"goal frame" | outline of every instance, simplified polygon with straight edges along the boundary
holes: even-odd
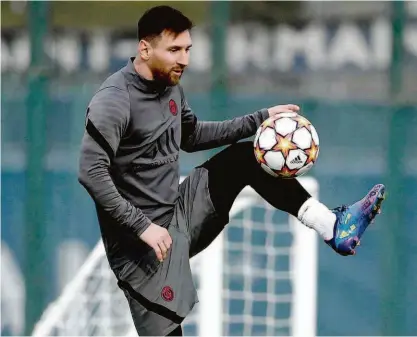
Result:
[[[316,336],[317,306],[317,276],[318,254],[318,236],[315,231],[303,225],[294,217],[289,214],[289,223],[292,229],[294,243],[291,246],[291,264],[290,268],[296,276],[292,280],[292,295],[291,335],[297,337],[311,337]],[[198,337],[215,337],[222,336],[223,326],[223,260],[224,236],[222,232],[206,249],[191,260],[191,268],[199,263],[205,267],[199,269],[200,284],[199,293],[200,302],[198,316]],[[48,336],[56,323],[63,317],[66,311],[70,310],[71,302],[85,283],[89,275],[96,265],[106,257],[101,238],[93,249],[75,277],[67,284],[59,297],[47,307],[38,323],[35,325],[32,336]],[[260,202],[261,198],[251,187],[245,187],[238,196],[230,212],[231,218],[251,205],[255,205]],[[301,177],[296,178],[313,197],[319,198],[319,185],[316,179],[312,177]],[[131,327],[126,336],[137,335],[132,323]],[[212,294],[219,294],[217,297]]]

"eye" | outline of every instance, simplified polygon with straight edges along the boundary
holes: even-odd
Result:
[[[170,48],[169,51],[173,53],[178,51],[180,49],[175,47],[174,48]]]

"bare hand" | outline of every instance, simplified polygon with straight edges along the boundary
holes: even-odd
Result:
[[[279,105],[272,107],[268,109],[269,115],[269,117],[282,113],[298,113],[299,109],[300,110],[299,106],[292,104],[288,104],[284,105]]]
[[[162,262],[167,256],[167,252],[171,246],[172,240],[167,230],[161,226],[151,223],[147,229],[139,236],[141,240],[148,244],[152,248],[153,248],[159,261]]]

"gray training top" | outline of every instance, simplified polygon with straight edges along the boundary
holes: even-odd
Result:
[[[171,220],[178,194],[179,180],[179,151],[192,152],[214,148],[233,143],[253,135],[262,122],[269,117],[267,109],[263,109],[248,115],[221,122],[206,122],[198,120],[188,105],[180,86],[162,87],[153,81],[145,79],[135,72],[132,57],[125,67],[107,78],[93,97],[87,109],[86,130],[82,142],[79,175],[79,181],[87,190],[95,202],[106,248],[119,245],[116,233],[122,231],[139,235],[153,222],[162,226],[167,226]],[[111,224],[111,228],[103,229],[104,223]]]

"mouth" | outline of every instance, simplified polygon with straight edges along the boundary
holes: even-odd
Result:
[[[181,76],[183,72],[183,70],[172,70],[172,72],[178,76]]]

